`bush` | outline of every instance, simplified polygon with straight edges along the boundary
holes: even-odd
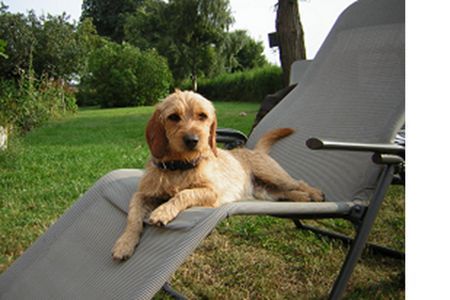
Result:
[[[122,107],[129,106],[150,105],[154,103],[159,99],[167,95],[172,81],[172,76],[168,67],[166,60],[162,57],[154,50],[141,51],[137,48],[126,43],[120,45],[112,42],[105,42],[103,46],[93,51],[89,58],[87,74],[82,77],[77,98],[80,105],[100,105],[103,107]]]
[[[280,67],[272,65],[241,72],[231,73],[225,73],[212,79],[204,78],[199,79],[198,84],[198,92],[212,100],[230,101],[251,102],[259,102],[263,100],[266,95],[273,93],[279,90],[283,87],[281,78],[282,72]],[[190,82],[186,82],[182,84],[182,89],[190,89]]]
[[[50,118],[57,118],[68,112],[76,112],[77,108],[73,92],[67,88],[60,82],[49,79],[45,76],[38,79],[35,78],[32,70],[28,74],[22,73],[20,78],[17,83],[13,80],[0,80],[0,125],[7,128],[10,127],[23,133],[41,125]]]

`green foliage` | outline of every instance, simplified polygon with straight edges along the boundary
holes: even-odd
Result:
[[[113,42],[104,41],[104,45],[93,51],[89,58],[87,72],[81,79],[80,88],[78,97],[81,104],[99,104],[103,107],[117,107],[147,105],[151,104],[163,97],[168,93],[172,78],[166,60],[162,57],[154,50],[141,51],[137,48],[129,44],[125,43],[120,45]]]
[[[35,47],[33,68],[37,74],[41,75],[46,74],[50,77],[70,79],[74,74],[78,72],[81,62],[80,50],[77,43],[76,26],[68,22],[69,18],[65,13],[59,16],[53,16],[49,15],[45,18],[41,16],[36,26],[35,35],[37,41]]]
[[[249,102],[262,101],[266,95],[273,93],[282,88],[282,83],[281,79],[282,71],[280,67],[270,65],[267,66],[250,70],[228,74],[229,73],[224,73],[214,78],[201,78],[199,81],[198,92],[202,94],[209,99],[213,100],[230,101],[240,101]],[[183,89],[189,89],[189,82],[185,82],[181,85]]]
[[[27,132],[36,127],[40,126],[46,121],[52,118],[57,118],[67,113],[74,113],[77,109],[73,92],[61,82],[55,81],[44,76],[38,79],[35,78],[34,74],[31,70],[29,73],[22,73],[20,79],[17,83],[12,80],[0,80],[0,125],[4,125],[9,126],[21,133]]]
[[[8,13],[6,6],[0,3],[0,52],[5,59],[0,59],[0,126],[5,126],[16,132],[23,133],[41,125],[46,121],[52,118],[57,118],[68,112],[75,112],[77,109],[74,92],[65,82],[77,72],[81,62],[80,52],[76,38],[75,26],[67,21],[68,17],[64,14],[56,17],[50,16],[37,18],[33,12],[29,12],[28,15]]]
[[[175,80],[181,80],[193,75],[197,76],[204,75],[209,76],[213,73],[221,71],[218,63],[220,54],[218,50],[224,41],[226,31],[233,21],[228,0],[211,1],[207,0],[172,0],[167,2],[159,0],[145,0],[135,13],[129,15],[125,24],[125,40],[142,49],[155,48],[159,53],[167,58]]]
[[[9,57],[5,54],[5,49],[7,42],[1,39],[0,40],[0,57],[6,59]]]
[[[36,37],[34,35],[34,27],[37,20],[33,14],[26,16],[22,14],[12,14],[6,11],[4,6],[0,11],[0,38],[4,40],[7,43],[4,49],[4,53],[8,56],[8,59],[0,59],[0,76],[3,78],[19,78],[21,70],[28,70],[30,61],[29,59],[36,41]]]
[[[223,43],[225,32],[232,23],[233,19],[231,15],[231,11],[228,0],[219,0],[215,1],[203,0],[191,0],[185,1],[181,0],[171,0],[169,3],[169,11],[173,12],[173,17],[170,21],[171,26],[170,32],[180,54],[181,61],[187,68],[190,74],[193,78],[202,74],[202,70],[201,66],[205,66],[210,62],[209,57],[205,55],[210,47],[217,48]]]
[[[89,26],[81,24],[77,27],[75,24],[69,23],[68,16],[64,13],[59,16],[52,16],[50,15],[38,17],[31,11],[26,15],[18,13],[15,14],[8,12],[4,6],[0,11],[0,38],[7,42],[4,46],[4,54],[8,56],[8,59],[0,59],[0,77],[7,79],[19,79],[21,72],[32,67],[38,77],[43,76],[47,76],[60,79],[61,78],[68,80],[73,79],[80,71],[84,65],[86,50],[85,51],[86,43],[80,43],[84,35],[92,34],[85,28]],[[33,56],[32,66],[30,57]]]
[[[173,14],[170,10],[168,5],[165,1],[159,0],[144,0],[135,12],[127,17],[124,28],[125,32],[125,40],[129,43],[143,50],[151,49],[155,49],[162,55],[167,58],[168,63],[175,80],[187,78],[186,77],[189,72],[188,66],[181,56],[180,50],[178,48],[178,44],[171,35],[171,21]]]
[[[124,35],[124,24],[126,19],[129,14],[135,11],[142,0],[84,0],[82,6],[82,14],[81,19],[91,18],[99,34],[103,36],[111,38],[114,41],[119,43],[123,41]]]
[[[245,30],[237,30],[226,34],[225,42],[220,52],[224,60],[224,67],[227,72],[233,72],[251,69],[267,65],[268,63],[263,53],[264,49],[263,43],[252,39]]]
[[[167,43],[169,31],[169,24],[168,20],[169,16],[169,12],[167,8],[167,3],[161,0],[144,0],[134,13],[129,15],[124,25],[125,36],[125,40],[142,50],[152,48],[156,48],[161,50],[170,43]],[[165,51],[158,51],[165,54]]]
[[[93,23],[91,18],[87,18],[77,24],[76,33],[76,38],[80,59],[80,65],[78,71],[78,79],[84,76],[88,73],[88,58],[94,50],[99,48],[104,44],[104,39],[98,35],[95,27]]]
[[[265,66],[267,62],[263,53],[264,48],[262,43],[254,40],[248,35],[246,31],[240,30],[228,33],[228,28],[233,22],[228,1],[216,1],[194,0],[183,1],[179,0],[166,1],[158,0],[145,0],[138,8],[135,13],[129,15],[125,24],[125,40],[141,49],[155,48],[162,55],[167,57],[174,79],[179,82],[192,76],[199,77],[212,77],[225,72],[235,72]]]

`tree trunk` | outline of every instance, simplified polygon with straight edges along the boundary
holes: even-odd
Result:
[[[193,92],[197,92],[197,75],[193,74],[191,74],[191,88]]]
[[[299,9],[297,0],[279,0],[276,19],[276,27],[278,39],[281,64],[283,71],[283,82],[284,86],[289,86],[289,80],[290,68],[293,62],[300,59],[306,59],[306,51],[304,41],[304,34],[299,14]]]
[[[5,150],[7,149],[8,141],[8,135],[9,131],[8,129],[8,125],[2,126],[0,124],[0,150]]]
[[[196,50],[198,50],[196,46],[195,48],[194,55],[192,56],[191,75],[191,87],[192,91],[197,92],[197,66],[198,62],[197,60],[198,54],[196,53],[200,52]]]

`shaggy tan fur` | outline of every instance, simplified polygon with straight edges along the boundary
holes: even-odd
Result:
[[[124,232],[113,247],[113,259],[124,260],[130,257],[139,241],[140,235],[143,229],[143,221],[146,217],[151,225],[163,226],[174,219],[180,212],[192,206],[217,207],[223,204],[243,199],[277,200],[284,199],[295,201],[323,201],[323,195],[321,191],[293,178],[285,171],[267,154],[272,144],[294,132],[289,128],[276,129],[265,134],[256,145],[254,150],[238,149],[227,151],[217,148],[215,135],[217,124],[215,110],[211,102],[197,93],[176,91],[159,104],[147,125],[146,138],[153,157],[147,166],[146,172],[140,182],[138,191],[133,196],[129,205],[128,223]],[[195,167],[187,170],[173,170],[161,169],[158,164],[175,161],[195,162]]]

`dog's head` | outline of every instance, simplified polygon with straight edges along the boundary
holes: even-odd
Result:
[[[197,93],[186,91],[177,91],[170,95],[159,104],[157,106],[154,113],[148,123],[146,130],[146,139],[153,157],[160,159],[169,159],[192,160],[211,153],[217,156],[216,141],[216,133],[217,123],[215,111],[212,103]]]

